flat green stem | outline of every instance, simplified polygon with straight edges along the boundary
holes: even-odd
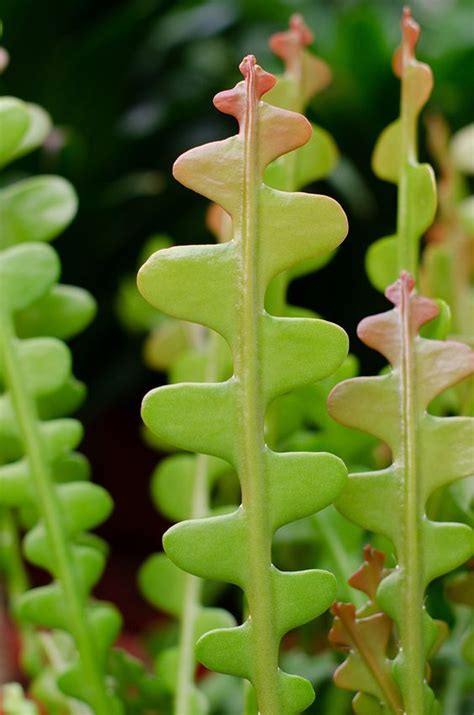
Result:
[[[268,512],[268,491],[265,472],[264,408],[259,360],[260,348],[260,329],[264,299],[258,274],[257,198],[260,181],[256,164],[258,153],[257,118],[258,109],[255,84],[255,73],[251,71],[247,79],[247,109],[245,123],[244,189],[242,198],[243,212],[241,224],[237,229],[241,251],[241,274],[245,281],[238,312],[240,323],[234,363],[237,388],[237,403],[239,407],[238,448],[243,507],[247,518],[249,552],[248,557],[249,572],[246,594],[254,637],[255,658],[254,685],[256,691],[260,715],[282,715],[279,694],[278,663],[279,643],[274,628],[275,619],[272,590],[272,562],[271,557],[272,535]]]
[[[45,456],[35,404],[26,386],[27,382],[17,347],[17,341],[11,317],[6,311],[0,310],[0,348],[3,354],[3,364],[11,397],[23,438],[25,450],[28,458],[39,511],[43,519],[49,544],[57,567],[57,575],[63,591],[71,631],[77,647],[85,679],[93,695],[95,715],[110,715],[109,704],[102,677],[96,666],[96,655],[80,596],[81,591],[73,565],[73,557],[61,514],[61,507],[54,486],[50,466]]]
[[[417,151],[417,133],[416,116],[409,100],[407,82],[402,77],[401,86],[401,108],[400,112],[401,132],[401,168],[398,192],[397,217],[397,233],[398,265],[399,273],[406,269],[417,281],[419,269],[418,245],[412,240],[411,231],[411,219],[409,207],[409,194],[408,171],[409,166],[416,163]]]
[[[402,600],[401,609],[403,616],[399,625],[400,637],[400,649],[405,662],[405,671],[404,703],[407,715],[421,715],[424,711],[424,682],[425,654],[423,628],[424,601],[422,544],[420,529],[424,516],[420,491],[420,477],[417,467],[415,368],[415,358],[413,352],[413,342],[410,332],[410,302],[408,286],[403,282],[400,309],[401,314],[402,338],[401,381],[402,452],[401,456],[403,515],[400,527],[402,532],[400,552],[398,557],[402,581]]]

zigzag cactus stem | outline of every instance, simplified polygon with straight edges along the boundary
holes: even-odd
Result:
[[[393,59],[393,68],[395,73],[401,80],[401,99],[400,110],[401,132],[401,161],[409,166],[417,166],[418,143],[417,138],[417,119],[419,109],[413,101],[413,81],[417,82],[421,80],[423,91],[427,98],[431,92],[433,82],[430,68],[416,60],[415,50],[420,34],[420,27],[412,18],[410,8],[404,7],[401,25],[402,31],[402,42]],[[418,243],[410,239],[412,231],[409,203],[410,199],[409,195],[414,189],[410,185],[408,172],[403,166],[400,175],[397,219],[398,247],[398,264],[399,270],[406,270],[414,276],[418,275],[419,258],[418,254],[419,248]],[[418,96],[421,106],[426,102],[425,97]]]
[[[323,62],[308,54],[304,49],[313,43],[313,34],[306,25],[301,15],[296,14],[291,17],[289,29],[285,32],[278,32],[270,38],[269,44],[274,53],[283,59],[285,63],[285,74],[293,85],[287,108],[293,111],[303,113],[310,94],[316,92],[316,86],[313,92],[308,93],[308,72],[312,81],[310,85],[311,89],[316,79],[318,90],[330,82],[331,74],[328,66]],[[285,185],[277,187],[289,191],[294,191],[298,189],[297,165],[297,152],[291,152],[284,157],[285,169]],[[318,81],[321,74],[321,82]]]
[[[338,204],[327,197],[277,191],[262,183],[263,170],[273,159],[304,144],[310,138],[310,124],[300,115],[273,107],[260,99],[275,83],[275,78],[262,70],[251,55],[240,66],[245,81],[215,97],[215,107],[238,118],[240,130],[236,136],[193,149],[178,159],[173,170],[177,180],[221,205],[232,217],[233,240],[217,246],[182,246],[159,251],[148,260],[139,273],[139,289],[154,306],[179,318],[199,322],[223,334],[233,354],[234,376],[226,382],[170,385],[153,390],[143,401],[143,418],[152,431],[181,448],[220,457],[232,464],[240,478],[243,505],[236,512],[223,516],[186,521],[171,528],[164,537],[165,552],[180,568],[207,579],[229,581],[244,589],[249,617],[241,627],[213,630],[197,641],[197,656],[208,668],[244,678],[252,682],[260,715],[297,715],[310,705],[315,696],[308,681],[279,671],[279,643],[284,633],[320,614],[329,606],[335,592],[335,577],[324,571],[281,573],[271,563],[272,536],[280,526],[317,511],[335,499],[345,483],[345,468],[334,455],[310,453],[275,453],[265,445],[264,428],[266,409],[277,396],[304,384],[309,384],[336,370],[347,354],[347,338],[343,330],[324,321],[306,318],[276,318],[264,310],[265,291],[274,276],[299,262],[335,248],[344,238],[348,224]]]
[[[290,19],[289,27],[287,31],[275,33],[270,39],[269,45],[273,52],[285,62],[285,75],[290,78],[294,87],[291,100],[292,105],[291,110],[303,113],[307,103],[312,96],[329,84],[331,80],[331,72],[329,66],[322,60],[307,52],[306,48],[313,43],[314,37],[312,32],[305,22],[302,16],[295,13]]]
[[[373,170],[380,178],[398,185],[397,220],[397,235],[383,238],[371,245],[367,254],[367,272],[375,287],[382,291],[399,277],[400,271],[407,271],[418,281],[420,238],[433,221],[436,213],[436,184],[433,169],[429,164],[420,164],[418,160],[418,116],[429,98],[433,87],[433,78],[430,66],[417,60],[415,50],[420,34],[420,27],[412,17],[410,9],[405,7],[401,22],[402,42],[393,57],[393,71],[401,82],[400,116],[383,131],[376,144],[372,160]]]
[[[466,417],[437,417],[427,412],[430,402],[445,390],[474,373],[474,351],[462,343],[424,339],[419,334],[420,328],[438,315],[439,309],[435,302],[416,294],[414,279],[404,271],[398,281],[387,289],[386,296],[396,306],[390,311],[367,318],[359,324],[358,335],[365,344],[377,350],[387,358],[392,368],[388,374],[376,377],[355,378],[341,383],[332,391],[328,403],[330,414],[344,424],[373,434],[390,446],[393,463],[382,471],[351,473],[348,485],[336,504],[342,514],[368,530],[384,534],[394,545],[398,566],[381,583],[377,593],[377,603],[396,623],[400,646],[393,665],[393,672],[403,697],[404,711],[407,715],[433,715],[438,712],[433,693],[426,680],[426,663],[437,637],[437,626],[426,611],[424,597],[427,586],[435,578],[450,571],[469,559],[472,553],[472,529],[466,525],[431,521],[426,514],[426,503],[433,492],[471,474],[474,454],[474,419]]]

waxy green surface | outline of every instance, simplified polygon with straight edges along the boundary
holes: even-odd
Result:
[[[406,270],[418,280],[420,238],[433,221],[436,210],[436,184],[432,166],[418,163],[418,118],[431,93],[433,82],[430,66],[416,61],[415,50],[420,30],[406,7],[402,21],[402,43],[394,55],[393,64],[394,73],[401,79],[400,117],[383,131],[376,144],[372,160],[373,170],[377,176],[398,186],[397,234],[380,239],[372,244],[367,252],[366,267],[369,278],[375,288],[382,292],[397,279],[401,271]]]
[[[419,335],[420,327],[437,317],[438,308],[435,302],[414,293],[414,280],[404,272],[400,279],[387,290],[387,296],[395,306],[394,310],[367,318],[359,325],[358,334],[365,344],[383,354],[392,366],[390,372],[381,376],[353,378],[336,386],[329,397],[328,408],[333,417],[344,424],[374,435],[388,445],[393,456],[393,463],[384,470],[351,474],[346,488],[336,504],[342,514],[369,531],[384,535],[392,542],[399,566],[382,582],[377,594],[378,604],[395,621],[399,634],[400,650],[394,661],[394,676],[399,686],[407,715],[432,715],[437,712],[434,696],[425,679],[426,662],[437,636],[437,627],[426,611],[424,600],[426,587],[434,579],[447,573],[469,559],[473,552],[473,531],[468,525],[431,521],[426,514],[426,502],[435,491],[459,479],[472,475],[474,460],[474,419],[469,417],[438,417],[430,414],[429,407],[434,397],[474,373],[474,351],[462,343],[426,339]]]
[[[241,65],[244,81],[215,97],[217,108],[238,118],[240,130],[238,135],[191,150],[178,159],[173,170],[177,180],[219,204],[232,216],[233,239],[220,246],[180,246],[161,251],[150,258],[139,273],[139,289],[154,306],[176,317],[197,322],[220,333],[227,340],[233,355],[234,375],[226,382],[202,384],[192,383],[167,386],[152,391],[145,397],[142,414],[145,422],[157,435],[183,449],[220,457],[232,464],[239,476],[242,492],[242,506],[233,514],[183,522],[168,531],[163,540],[167,555],[180,567],[203,578],[228,581],[241,587],[245,593],[250,617],[239,627],[211,631],[198,640],[197,657],[209,668],[248,679],[253,685],[260,715],[288,715],[301,712],[311,704],[315,694],[305,679],[279,671],[279,640],[289,630],[317,616],[329,606],[335,594],[335,578],[324,571],[281,573],[271,563],[272,534],[282,525],[315,512],[334,500],[344,485],[347,473],[341,460],[329,454],[292,453],[276,454],[265,445],[264,424],[266,409],[275,397],[300,385],[316,381],[336,370],[347,354],[347,336],[339,327],[321,320],[273,317],[264,310],[265,292],[272,278],[299,262],[333,250],[347,233],[347,221],[337,202],[322,196],[276,191],[262,182],[263,170],[273,159],[303,144],[310,138],[311,128],[302,116],[264,104],[260,97],[275,84],[274,78],[261,70],[250,55]]]
[[[197,663],[195,651],[196,643],[203,634],[213,629],[230,627],[236,624],[232,614],[220,608],[205,607],[203,603],[203,579],[182,570],[171,561],[165,553],[157,553],[148,558],[140,570],[139,579],[141,589],[145,596],[154,606],[177,619],[179,623],[178,643],[160,653],[156,660],[156,671],[173,697],[173,712],[177,715],[205,715],[209,710],[207,699],[196,683],[196,673]],[[179,521],[207,517],[211,512],[211,493],[218,479],[229,470],[229,465],[221,459],[207,455],[175,454],[161,461],[153,475],[151,488],[153,501],[162,514],[172,521]],[[196,342],[182,355],[177,355],[175,377],[195,381],[215,381],[222,378],[222,372],[220,356],[222,339],[216,334],[210,335],[208,330],[201,329],[196,332]]]

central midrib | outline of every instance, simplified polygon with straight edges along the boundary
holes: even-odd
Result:
[[[281,715],[278,678],[278,639],[275,633],[275,618],[272,591],[271,526],[268,516],[268,492],[266,481],[264,458],[265,454],[264,427],[265,410],[259,360],[261,349],[260,327],[262,323],[264,292],[259,274],[258,235],[258,191],[261,183],[258,168],[258,101],[255,84],[255,69],[251,67],[246,80],[246,110],[244,132],[244,173],[240,235],[241,289],[238,320],[239,324],[235,355],[235,372],[237,391],[239,468],[242,490],[242,502],[247,523],[248,571],[246,594],[252,631],[252,644],[254,648],[251,658],[253,677],[260,715]]]
[[[416,429],[415,360],[410,325],[410,291],[406,282],[402,280],[400,309],[402,334],[401,363],[401,393],[402,453],[401,457],[402,483],[402,527],[399,563],[402,573],[401,587],[402,611],[399,625],[401,654],[406,663],[406,685],[403,689],[406,715],[423,715],[423,679],[424,667],[422,562],[419,530],[421,526],[420,494],[418,480],[416,445]],[[413,222],[410,213],[408,172],[411,166],[416,165],[417,157],[416,113],[411,106],[407,74],[414,66],[410,61],[403,68],[401,80],[401,145],[400,149],[401,157],[397,220],[399,272],[408,271],[417,281],[418,273],[418,245],[413,239]]]
[[[405,662],[406,687],[403,687],[406,715],[422,715],[424,694],[423,591],[423,565],[421,555],[420,535],[422,512],[420,505],[420,492],[421,486],[418,482],[416,431],[415,361],[413,341],[410,328],[410,299],[408,285],[402,284],[400,308],[402,333],[401,389],[402,451],[402,493],[403,505],[401,543],[399,558],[399,564],[402,572],[401,588],[402,613],[399,625],[400,635],[400,649]]]

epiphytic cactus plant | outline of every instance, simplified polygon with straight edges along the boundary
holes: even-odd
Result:
[[[234,376],[226,382],[166,386],[149,393],[143,404],[143,419],[152,430],[181,448],[221,457],[232,464],[239,475],[243,505],[233,514],[184,522],[170,529],[163,542],[170,558],[182,568],[202,577],[233,582],[245,591],[249,618],[238,628],[210,631],[197,644],[198,658],[209,668],[246,678],[252,683],[259,712],[263,715],[298,713],[305,709],[315,696],[306,680],[279,671],[279,641],[285,632],[325,611],[336,589],[333,575],[319,571],[281,573],[271,565],[272,533],[284,524],[314,512],[333,501],[345,482],[343,462],[328,454],[292,453],[278,454],[265,447],[264,420],[267,407],[276,396],[306,382],[313,382],[334,370],[344,359],[347,347],[346,335],[334,325],[313,319],[276,318],[264,310],[265,291],[272,278],[302,260],[335,248],[346,233],[346,218],[336,202],[325,197],[276,191],[262,183],[263,170],[273,159],[305,143],[312,131],[303,116],[266,105],[260,98],[276,81],[259,67],[251,55],[240,64],[244,80],[233,89],[216,95],[217,108],[238,118],[240,130],[235,137],[189,151],[175,163],[175,178],[221,205],[232,217],[233,239],[219,246],[176,247],[159,252],[149,259],[139,273],[139,289],[154,306],[177,317],[201,323],[225,337],[233,354]],[[308,360],[308,349],[315,358]]]

